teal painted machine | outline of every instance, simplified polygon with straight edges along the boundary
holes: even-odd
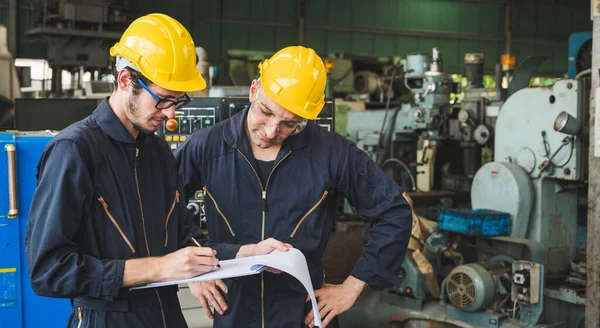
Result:
[[[404,85],[411,91],[411,98],[409,102],[386,109],[357,110],[348,112],[347,130],[348,138],[369,154],[405,189],[425,193],[442,190],[468,194],[474,177],[481,164],[491,160],[491,150],[493,143],[494,125],[500,108],[505,98],[505,92],[501,89],[484,88],[483,79],[484,58],[482,54],[465,54],[465,69],[469,84],[463,89],[464,95],[459,104],[451,102],[450,95],[459,91],[458,85],[452,81],[451,75],[442,71],[442,54],[436,47],[430,53],[422,53],[410,54],[402,61]]]
[[[15,328],[56,327],[65,327],[71,311],[71,305],[69,300],[48,298],[35,295],[31,287],[28,272],[24,242],[26,226],[31,202],[36,186],[36,168],[44,147],[54,136],[48,133],[39,133],[0,133],[0,204],[0,327]]]
[[[588,156],[587,115],[589,107],[590,79],[560,80],[550,87],[521,89],[509,97],[500,109],[494,129],[494,160],[480,167],[473,179],[471,190],[471,207],[510,214],[510,233],[503,236],[475,236],[444,230],[444,225],[431,227],[422,252],[433,268],[433,275],[437,278],[439,295],[435,295],[410,252],[404,262],[402,276],[404,282],[401,288],[380,290],[370,288],[365,291],[350,310],[339,317],[340,327],[419,327],[424,323],[437,322],[440,327],[583,327],[585,280],[585,259],[578,255],[578,249],[585,244],[587,213],[587,160]]]

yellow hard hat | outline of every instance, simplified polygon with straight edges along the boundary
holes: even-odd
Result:
[[[300,46],[289,46],[278,51],[270,58],[259,64],[261,82],[265,93],[274,101],[291,112],[306,119],[315,119],[323,108],[324,102],[324,92],[326,84],[326,70],[321,59],[313,49]]]
[[[138,70],[147,78],[162,88],[173,91],[190,92],[204,89],[206,84],[196,65],[196,53],[194,43],[187,29],[176,20],[164,14],[148,14],[137,19],[129,25],[119,41],[110,50],[110,56],[120,56],[130,61],[134,69]]]

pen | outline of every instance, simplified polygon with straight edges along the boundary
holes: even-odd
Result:
[[[188,237],[196,246],[201,247],[202,247],[194,237],[190,235],[188,235]],[[220,264],[217,264],[216,267],[220,268]]]

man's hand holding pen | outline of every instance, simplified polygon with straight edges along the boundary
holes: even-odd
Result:
[[[202,247],[199,243],[193,236],[189,235],[188,237],[192,243],[193,243],[198,247]],[[220,268],[220,264],[217,264],[216,267]]]
[[[203,247],[190,236],[192,242],[196,242],[197,245],[187,247],[166,255],[161,258],[160,272],[161,280],[166,281],[166,280],[187,279],[212,270],[217,266],[219,266],[219,261],[216,257],[216,251],[207,247]]]

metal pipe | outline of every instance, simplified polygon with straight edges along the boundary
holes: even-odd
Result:
[[[512,36],[511,31],[511,17],[512,19],[511,13],[512,1],[510,0],[506,0],[505,9],[505,49],[504,53],[506,54],[510,54],[511,48],[511,40]]]
[[[297,43],[298,45],[302,45],[304,44],[304,40],[305,18],[305,12],[306,7],[305,0],[297,0],[297,9],[296,13],[297,21]]]
[[[286,23],[269,21],[263,21],[265,20],[258,21],[238,19],[214,18],[206,18],[206,22],[213,23],[236,24],[255,26],[279,27],[294,27],[294,24],[290,23]]]
[[[51,67],[52,71],[52,79],[51,86],[52,84],[51,90],[52,94],[56,97],[59,97],[62,91],[62,66],[56,65],[55,65]]]
[[[526,2],[522,1],[519,3],[513,3],[513,5],[522,8],[534,8],[557,9],[573,9],[579,11],[584,11],[589,13],[589,7],[584,4],[580,1],[567,3],[557,3],[555,2],[551,3],[547,3],[548,0],[544,3]],[[482,4],[505,4],[507,0],[450,0],[450,2],[462,2]]]
[[[17,185],[16,176],[16,146],[12,144],[8,144],[4,147],[7,152],[8,166],[8,176],[9,198],[9,211],[6,217],[13,219],[17,217],[18,213]]]
[[[306,24],[304,28],[311,29],[326,30],[331,31],[354,32],[358,32],[389,35],[417,36],[426,37],[445,38],[471,40],[494,41],[505,41],[505,36],[501,35],[461,33],[420,30],[415,30],[387,28],[352,26],[335,26],[319,24]],[[269,21],[258,21],[235,19],[213,18],[206,18],[206,22],[212,23],[239,24],[253,26],[282,27],[288,27],[293,28],[295,25],[291,23],[285,23]],[[565,40],[559,39],[520,37],[511,38],[513,42],[530,43],[535,42],[539,44],[557,44],[564,45]]]
[[[592,70],[591,68],[583,70],[582,71],[578,73],[575,77],[575,79],[577,79],[581,78],[581,77],[586,75],[591,74]]]
[[[495,74],[496,88],[502,88],[502,82],[503,78],[502,69],[502,65],[499,63],[498,62],[495,66]]]
[[[8,22],[9,24],[7,36],[8,38],[8,49],[11,54],[16,58],[18,54],[17,53],[17,34],[18,36],[17,29],[17,0],[10,0],[9,5],[9,13]],[[13,95],[9,95],[10,98]]]

